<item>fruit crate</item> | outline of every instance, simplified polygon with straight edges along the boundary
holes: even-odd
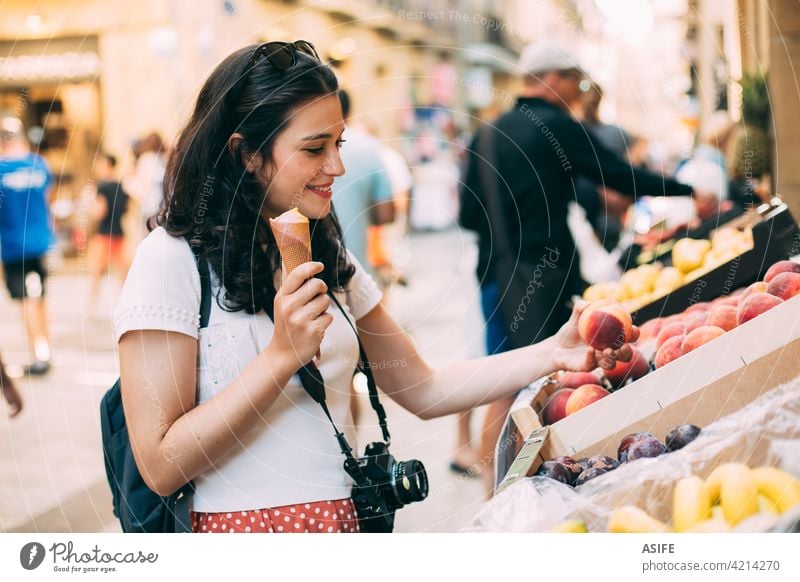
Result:
[[[644,264],[657,262],[663,262],[668,258],[675,243],[682,238],[701,239],[708,239],[713,231],[724,227],[733,226],[738,223],[737,219],[745,213],[746,209],[740,206],[735,206],[731,209],[723,212],[711,219],[705,221],[695,228],[682,231],[678,233],[672,238],[663,241],[653,250],[644,251],[639,245],[635,244],[623,251],[618,263],[624,272]]]
[[[752,226],[753,244],[752,249],[672,291],[668,294],[632,312],[634,323],[641,324],[654,318],[680,313],[695,303],[709,301],[758,280],[773,263],[800,253],[800,229],[785,203],[776,199],[774,203],[763,205],[753,212],[747,213],[730,222],[725,226],[738,227]],[[669,254],[662,261],[667,265],[671,263]]]
[[[496,482],[503,486],[511,479],[533,474],[543,461],[562,455],[585,457],[600,453],[612,456],[623,436],[635,432],[651,432],[661,440],[672,427],[687,423],[704,427],[718,418],[738,410],[772,388],[800,376],[800,295],[781,304],[674,361],[551,425],[539,428],[538,414],[551,383],[544,378],[522,391],[512,406],[499,443],[522,443],[512,447],[498,447]]]

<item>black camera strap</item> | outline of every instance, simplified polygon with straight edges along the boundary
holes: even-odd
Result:
[[[324,381],[321,373],[313,361],[300,368],[297,374],[302,385],[311,398],[320,405],[332,426],[341,450],[346,459],[345,464],[348,473],[358,482],[357,476],[365,479],[356,460],[353,455],[352,450],[344,435],[335,424],[327,406]],[[360,372],[364,373],[367,379],[370,402],[373,409],[378,417],[384,440],[388,446],[391,440],[386,417],[385,410],[380,402],[376,384],[370,364],[356,328],[333,293],[331,292],[329,296],[336,305],[354,332],[358,343],[359,351],[359,361],[357,368]],[[267,314],[274,321],[272,310],[268,309]]]

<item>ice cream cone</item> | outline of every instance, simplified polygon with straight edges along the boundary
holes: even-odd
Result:
[[[270,226],[277,242],[283,263],[284,276],[290,274],[293,269],[302,264],[312,260],[311,251],[311,244],[308,219],[299,212],[296,207],[274,219],[270,219]]]

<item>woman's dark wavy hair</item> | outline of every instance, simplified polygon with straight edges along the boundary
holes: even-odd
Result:
[[[244,155],[259,152],[270,168],[275,140],[287,126],[292,113],[312,99],[338,93],[338,82],[332,70],[314,58],[296,51],[296,63],[283,72],[264,58],[251,65],[248,61],[258,45],[252,45],[230,55],[212,73],[201,90],[191,119],[183,130],[170,154],[164,181],[165,202],[161,210],[150,222],[150,229],[160,224],[171,235],[185,238],[208,260],[215,274],[226,290],[225,297],[217,297],[218,304],[225,310],[257,313],[263,309],[270,313],[276,293],[273,277],[280,264],[280,255],[269,225],[259,212],[268,193],[255,175],[245,170]],[[344,251],[341,228],[332,213],[322,220],[310,220],[313,259],[326,265],[321,277],[332,291],[344,289],[356,271]],[[228,140],[235,131],[244,136],[233,153],[229,150]]]

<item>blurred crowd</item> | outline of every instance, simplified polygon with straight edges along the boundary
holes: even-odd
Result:
[[[477,274],[487,326],[486,351],[491,354],[517,346],[506,319],[502,319],[501,291],[507,284],[497,252],[499,236],[524,260],[536,261],[546,248],[558,247],[563,256],[577,256],[580,260],[559,264],[553,273],[565,283],[556,297],[542,293],[532,309],[543,314],[537,324],[546,338],[563,323],[569,312],[563,303],[587,284],[614,277],[626,266],[620,262],[632,244],[647,248],[694,224],[758,202],[764,195],[764,185],[753,186],[738,159],[731,159],[731,141],[736,139],[736,128],[727,112],[718,111],[697,137],[694,149],[664,176],[664,166],[652,166],[650,143],[625,128],[601,121],[602,87],[589,78],[567,49],[532,44],[520,59],[521,93],[516,103],[499,117],[480,126],[475,136],[455,122],[457,117],[446,108],[431,104],[416,107],[403,135],[382,139],[359,120],[358,109],[344,90],[339,93],[347,128],[341,153],[347,172],[334,183],[333,205],[344,232],[345,243],[383,288],[408,284],[397,257],[406,237],[460,226],[477,233],[480,256]],[[46,295],[48,272],[46,261],[55,237],[50,212],[54,179],[46,161],[32,149],[21,120],[4,113],[0,130],[0,243],[6,287],[20,307],[20,324],[26,335],[29,361],[22,373],[43,376],[50,368]],[[169,145],[158,133],[151,133],[133,141],[130,152],[96,151],[90,179],[81,191],[89,291],[84,300],[88,315],[100,318],[98,297],[104,280],[117,287],[125,280],[136,246],[148,233],[147,221],[162,206],[164,176]],[[450,468],[474,477],[479,458],[490,457],[510,402],[500,402],[490,408],[479,440],[471,435],[471,413],[461,415]],[[12,417],[24,406],[11,378],[0,363],[2,391]],[[500,187],[486,188],[487,172]],[[123,172],[119,159],[130,160]],[[662,194],[672,197],[665,205]]]

